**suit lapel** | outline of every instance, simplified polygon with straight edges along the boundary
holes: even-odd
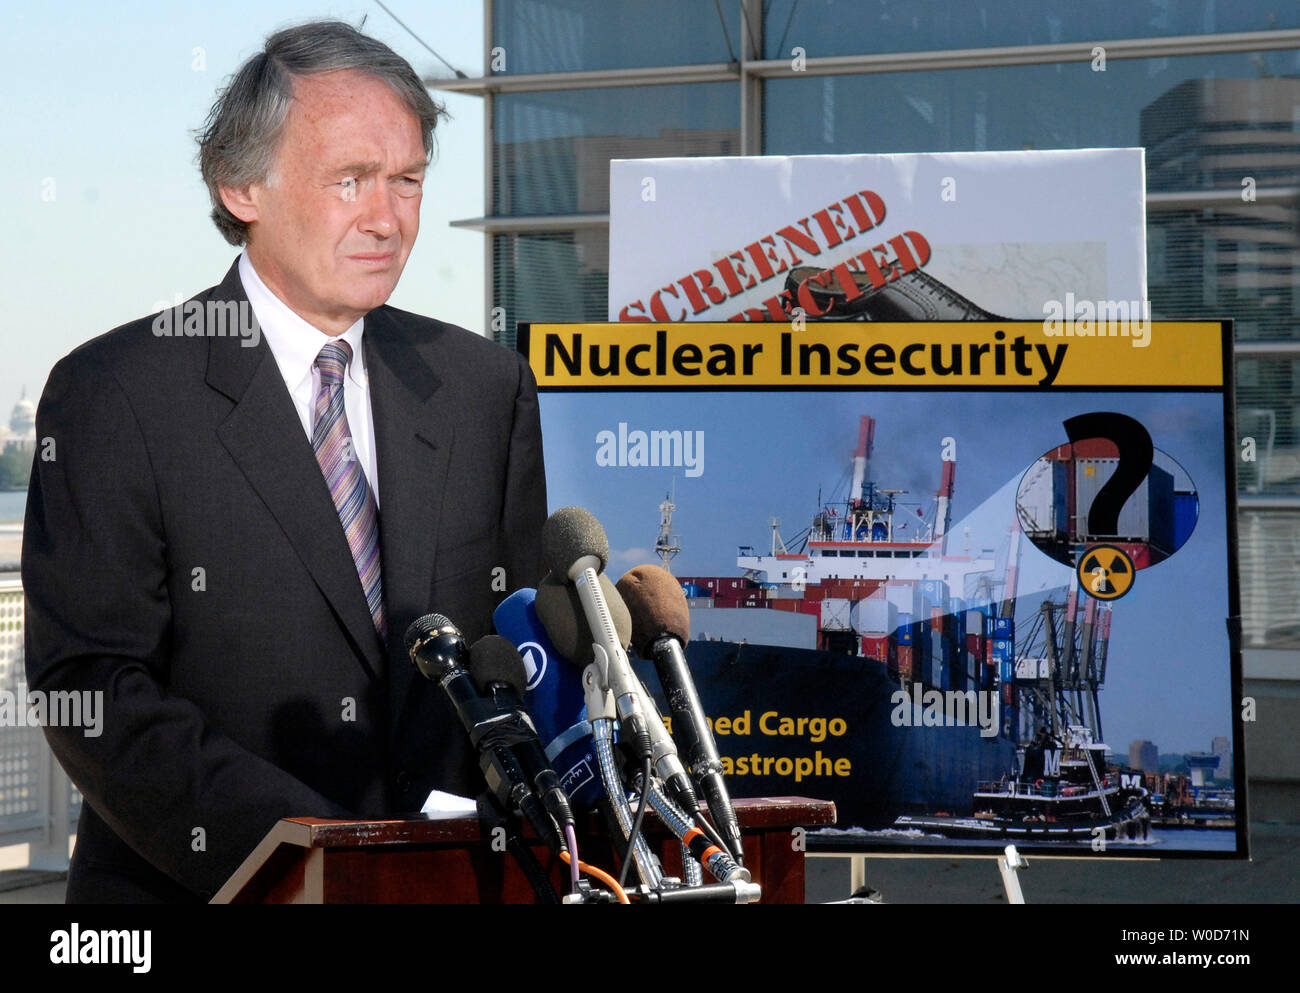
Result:
[[[364,342],[374,422],[380,498],[380,537],[385,596],[389,621],[389,696],[394,715],[393,730],[396,734],[416,669],[405,659],[404,634],[410,622],[438,607],[429,602],[441,506],[446,487],[453,433],[449,420],[439,411],[436,342],[428,334],[420,335],[401,322],[388,308],[381,307],[367,315]]]
[[[209,344],[207,383],[234,401],[236,405],[218,429],[219,438],[273,516],[345,628],[357,654],[371,675],[378,676],[384,671],[384,657],[345,536],[335,506],[269,346],[261,339],[256,347],[243,347],[244,338],[212,337]],[[212,299],[246,301],[236,264],[211,295]]]

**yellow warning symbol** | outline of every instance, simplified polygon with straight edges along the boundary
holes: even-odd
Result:
[[[1107,601],[1117,599],[1127,593],[1134,584],[1136,572],[1132,558],[1122,549],[1114,545],[1098,544],[1086,548],[1080,558],[1077,570],[1079,581],[1085,592],[1096,599]]]

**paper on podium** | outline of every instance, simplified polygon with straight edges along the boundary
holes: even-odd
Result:
[[[476,802],[472,799],[438,790],[432,790],[421,809],[421,813],[435,813],[444,812],[460,814],[472,814],[476,812]]]

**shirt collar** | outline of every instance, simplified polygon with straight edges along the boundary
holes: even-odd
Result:
[[[238,260],[239,272],[247,297],[282,375],[291,391],[300,386],[304,379],[311,380],[314,364],[321,348],[333,341],[347,341],[354,355],[348,365],[347,375],[357,387],[365,389],[367,384],[363,343],[364,318],[359,319],[340,336],[330,336],[316,328],[297,314],[266,286],[244,251]]]

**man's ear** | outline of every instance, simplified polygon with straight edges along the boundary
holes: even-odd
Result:
[[[258,209],[250,186],[234,187],[220,186],[219,191],[221,199],[227,210],[239,220],[248,224],[258,220]]]

